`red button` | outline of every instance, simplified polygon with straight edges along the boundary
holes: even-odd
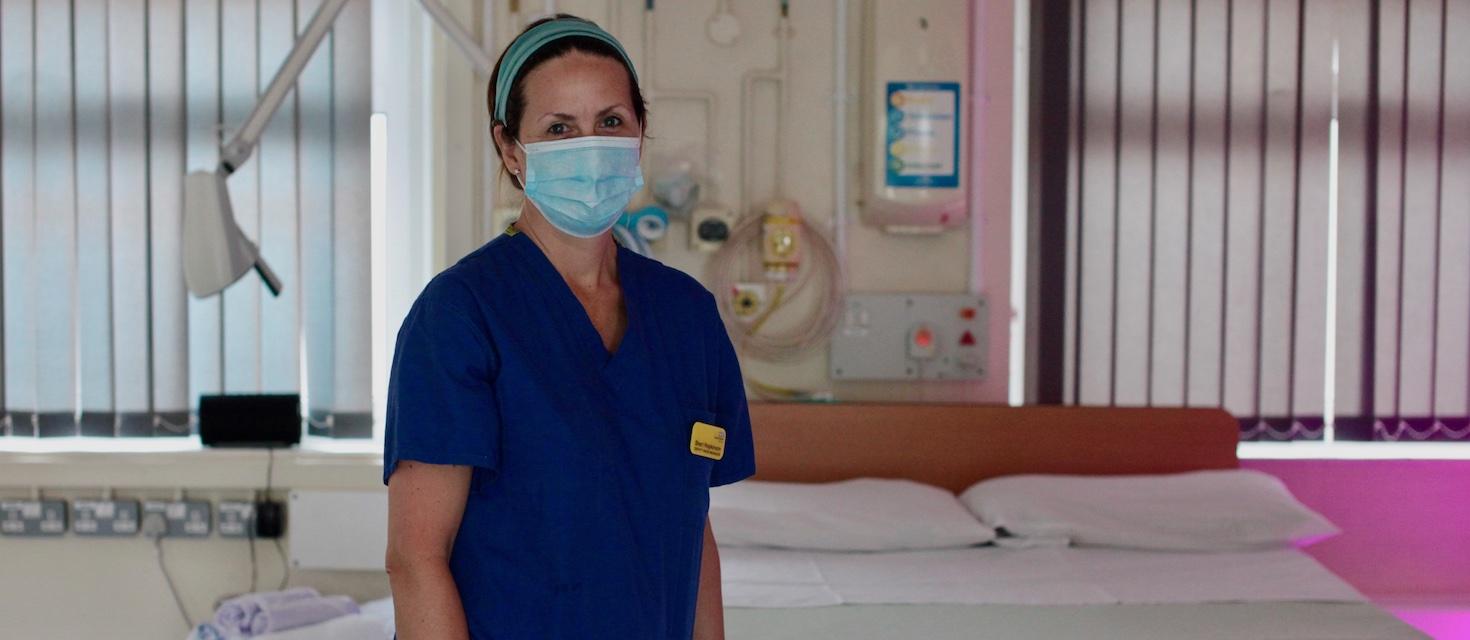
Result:
[[[961,310],[960,313],[961,318],[967,320],[973,320],[976,316],[976,309],[967,307]]]
[[[960,346],[974,346],[976,342],[974,337],[970,331],[965,331],[962,335],[960,339]]]
[[[927,329],[920,329],[915,332],[914,339],[915,345],[925,348],[929,347],[932,343],[932,333]]]

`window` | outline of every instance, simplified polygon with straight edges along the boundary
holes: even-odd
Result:
[[[1078,0],[1038,12],[1040,85],[1037,89],[1039,163],[1040,197],[1039,295],[1054,302],[1040,313],[1040,340],[1055,338],[1062,348],[1041,353],[1039,395],[1043,401],[1107,405],[1222,406],[1240,418],[1244,440],[1470,440],[1470,173],[1470,67],[1453,61],[1470,59],[1470,4],[1448,1]],[[1044,160],[1047,149],[1066,162]]]
[[[228,126],[244,119],[319,3],[314,1],[79,0],[68,2],[9,2],[0,7],[0,88],[4,105],[0,147],[0,220],[3,224],[0,396],[5,434],[12,436],[182,436],[191,433],[190,416],[201,393],[301,392],[313,434],[365,438],[372,434],[372,380],[369,123],[372,106],[371,5],[350,2],[269,127],[253,157],[228,180],[237,220],[285,282],[281,297],[271,297],[254,277],[244,278],[217,297],[195,301],[185,291],[180,258],[182,183],[187,170],[214,168]]]

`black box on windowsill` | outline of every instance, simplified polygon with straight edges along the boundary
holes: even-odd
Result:
[[[201,395],[199,410],[199,432],[203,445],[213,447],[259,447],[282,448],[300,443],[302,425],[299,394],[267,394],[263,395]]]

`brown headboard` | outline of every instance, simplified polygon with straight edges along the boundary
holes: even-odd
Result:
[[[1227,413],[1216,409],[1111,408],[1039,406],[1026,407],[950,404],[830,404],[752,403],[750,407],[757,458],[757,479],[793,482],[825,482],[861,477],[906,478],[960,492],[980,479],[1026,473],[1103,475],[1162,473],[1237,468],[1238,422]]]

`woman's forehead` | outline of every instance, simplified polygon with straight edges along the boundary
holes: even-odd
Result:
[[[539,117],[547,113],[594,114],[614,105],[630,106],[631,91],[628,74],[621,62],[607,57],[574,50],[568,53],[549,60],[537,66],[528,73],[523,82],[523,92],[526,102],[525,116]]]

